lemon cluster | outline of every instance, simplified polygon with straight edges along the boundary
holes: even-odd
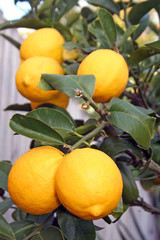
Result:
[[[49,91],[45,91],[37,87],[38,84],[43,73],[50,74],[58,74],[65,75],[62,66],[61,67],[62,62],[68,58],[73,58],[73,52],[68,52],[63,48],[63,44],[65,41],[62,35],[56,29],[52,28],[41,28],[30,34],[28,36],[21,45],[20,50],[21,63],[18,70],[16,74],[16,85],[18,90],[23,96],[31,101],[31,108],[34,109],[39,105],[45,103],[50,103],[64,108],[68,107],[69,97],[63,93],[55,90]]]
[[[121,174],[116,164],[108,155],[101,151],[89,148],[76,149],[64,156],[62,152],[56,148],[47,146],[35,148],[30,150],[19,158],[14,164],[8,176],[8,191],[12,199],[18,207],[28,213],[41,215],[54,210],[61,204],[69,211],[73,214],[83,219],[89,220],[96,219],[106,216],[112,212],[119,203],[122,193],[123,184]]]

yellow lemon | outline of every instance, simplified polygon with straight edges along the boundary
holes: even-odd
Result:
[[[54,28],[41,28],[30,34],[28,36],[23,42],[21,45],[20,50],[20,56],[23,60],[27,59],[31,57],[38,56],[42,56],[52,58],[59,62],[60,63],[62,63],[63,59],[62,57],[63,49],[63,44],[65,41],[63,37],[59,31]]]
[[[81,63],[78,69],[77,75],[94,75],[96,79],[95,90],[95,91],[92,97],[95,102],[100,103],[104,103],[109,101],[113,97],[119,97],[120,95],[124,90],[126,86],[127,85],[129,72],[127,64],[125,60],[121,54],[119,54],[112,50],[106,49],[100,49],[94,51],[87,56]],[[87,77],[86,80],[87,82]]]
[[[64,74],[63,70],[61,66],[58,62],[51,58],[43,57],[33,57],[28,59],[21,63],[18,70],[17,69],[16,78],[16,85],[18,90],[23,96],[32,101],[39,102],[45,101],[51,99],[56,94],[60,92],[56,90],[54,90],[46,91],[39,88],[37,86],[40,80],[42,74],[46,73],[47,74],[59,74],[63,75]]]
[[[69,102],[69,98],[66,94],[59,92],[57,92],[53,97],[52,99],[41,102],[31,102],[31,106],[32,110],[36,109],[37,107],[38,106],[42,104],[48,103],[61,107],[65,109],[67,108]]]
[[[107,216],[109,214],[115,209],[121,199],[122,193],[123,184],[121,174],[117,166],[113,160],[107,155],[103,152],[94,149],[88,148],[84,148],[80,149],[76,149],[64,157],[59,166],[56,175],[56,188],[57,194],[61,202],[67,210],[68,210],[73,214],[83,219],[92,220]]]
[[[28,213],[33,214],[39,215],[48,213],[53,210],[57,208],[60,204],[59,200],[56,193],[55,184],[55,174],[60,162],[63,157],[63,153],[57,149],[53,147],[47,146],[42,147],[34,148],[30,150],[20,157],[13,165],[9,174],[8,179],[8,191],[12,199],[17,206],[24,211]]]

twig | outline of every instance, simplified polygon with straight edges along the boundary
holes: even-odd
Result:
[[[45,221],[41,223],[43,224],[41,224],[30,234],[25,238],[22,240],[28,240],[33,236],[40,232],[40,230],[44,227],[54,214],[56,212],[54,211],[44,220]]]
[[[82,92],[84,91],[81,91],[78,89],[77,88],[75,96],[81,98],[85,100],[85,102],[86,102],[91,106],[92,106],[95,111],[100,115],[103,120],[106,120],[105,114],[106,115],[105,111],[104,111],[99,107],[97,105],[92,99],[88,99],[88,97]]]
[[[104,122],[104,120],[98,127],[83,137],[70,148],[70,151],[75,150],[73,149],[77,148],[82,144],[88,140],[94,137],[103,129],[104,129],[107,123],[108,122]]]
[[[156,208],[149,204],[144,201],[142,197],[141,200],[138,200],[132,203],[131,202],[131,206],[135,206],[142,207],[144,210],[153,214],[157,214],[160,215],[160,209]]]
[[[143,103],[146,108],[149,109],[150,108],[142,92],[141,86],[140,86],[138,77],[131,71],[130,72],[131,74],[135,80],[136,84],[137,85],[139,89],[139,93]]]

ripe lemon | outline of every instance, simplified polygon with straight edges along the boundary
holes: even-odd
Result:
[[[50,74],[59,74],[63,75],[64,74],[63,70],[61,66],[58,62],[53,59],[45,57],[33,57],[28,59],[21,63],[18,70],[17,69],[16,78],[16,85],[18,90],[23,96],[32,101],[39,102],[51,99],[53,97],[54,99],[54,95],[58,93],[60,91],[54,90],[46,91],[39,88],[37,86],[40,80],[41,76],[41,74],[45,73]]]
[[[53,210],[57,208],[60,204],[56,193],[55,186],[55,174],[59,164],[63,157],[63,153],[57,149],[53,147],[47,146],[44,146],[36,148],[30,150],[20,157],[13,165],[9,174],[8,179],[8,191],[12,199],[17,206],[24,211],[28,213],[33,214],[39,215],[48,213]]]
[[[109,156],[102,152],[98,150],[87,148],[73,150],[71,153],[70,153],[64,157],[59,166],[56,175],[56,188],[57,194],[62,204],[68,210],[73,214],[83,219],[90,220],[98,219],[107,215],[111,213],[115,209],[119,202],[122,194],[122,190],[123,186],[121,174],[118,168],[113,160]]]
[[[31,102],[31,106],[32,110],[36,109],[37,107],[38,106],[42,104],[48,103],[61,107],[65,109],[67,108],[69,101],[69,97],[65,94],[60,92],[56,92],[58,93],[54,95],[52,99],[41,102]]]
[[[30,58],[30,57],[39,56],[49,57],[54,59],[60,63],[62,63],[63,59],[62,60],[63,47],[63,43],[65,42],[63,37],[60,33],[60,32],[53,28],[41,28],[30,34],[28,36],[23,42],[21,45],[20,50],[20,58],[24,60]]]
[[[95,102],[99,103],[103,103],[107,102],[113,97],[118,97],[124,90],[127,84],[129,72],[127,64],[125,60],[121,54],[119,54],[112,50],[104,49],[100,49],[94,51],[87,56],[81,63],[78,69],[77,75],[94,75],[96,79],[95,90],[95,91],[92,97]]]
[[[65,49],[63,49],[63,59],[64,61],[69,60],[73,60],[77,58],[78,58],[78,57],[80,53],[79,49],[73,49],[69,51],[68,51]]]

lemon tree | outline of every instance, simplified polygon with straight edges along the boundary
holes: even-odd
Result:
[[[95,240],[98,236],[98,230],[102,230],[92,220],[101,219],[108,225],[118,221],[131,206],[138,206],[147,211],[157,215],[159,222],[160,208],[159,203],[155,200],[153,205],[148,204],[139,193],[136,179],[146,191],[151,189],[154,199],[159,191],[160,163],[159,151],[160,133],[160,97],[159,71],[160,53],[159,29],[160,9],[159,0],[135,1],[129,0],[119,1],[87,0],[88,5],[84,7],[79,7],[81,0],[62,0],[54,1],[26,0],[30,5],[30,12],[21,19],[6,21],[0,25],[0,30],[23,27],[35,29],[21,44],[10,36],[0,33],[5,39],[18,48],[22,60],[16,75],[17,91],[26,98],[26,104],[22,105],[15,103],[6,107],[5,111],[26,111],[26,114],[15,113],[10,120],[9,126],[15,133],[23,135],[31,139],[31,149],[19,158],[12,166],[10,162],[0,161],[0,195],[2,199],[0,203],[0,239],[33,240],[41,239],[74,240]],[[75,99],[88,116],[87,121],[72,118],[67,109],[69,98]],[[120,239],[131,239],[132,234],[127,228],[120,224],[118,228]],[[9,224],[3,215],[11,208],[13,221]],[[139,227],[136,230],[141,233],[141,237],[145,239]],[[9,192],[9,197],[4,197],[5,192]],[[157,22],[152,18],[157,14]],[[15,3],[23,0],[15,0]]]

